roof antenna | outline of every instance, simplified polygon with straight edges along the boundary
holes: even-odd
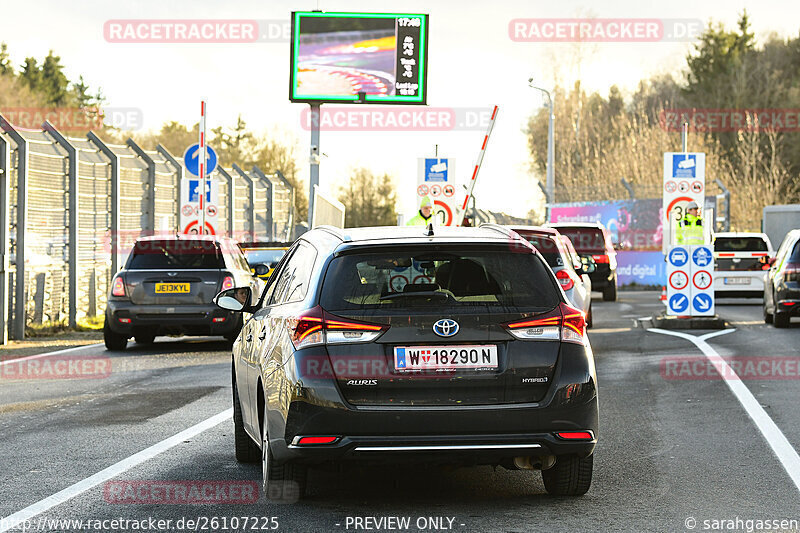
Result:
[[[426,236],[434,236],[433,223],[431,223],[433,222],[429,223],[426,230],[424,234]]]

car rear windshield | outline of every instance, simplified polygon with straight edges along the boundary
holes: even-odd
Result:
[[[717,252],[740,252],[763,251],[768,251],[767,244],[763,238],[759,237],[717,237],[714,242],[714,250]]]
[[[460,246],[456,248],[424,248],[343,255],[334,259],[329,266],[324,278],[320,302],[323,308],[333,311],[365,309],[439,307],[459,308],[478,307],[499,307],[513,312],[522,308],[551,309],[559,303],[558,291],[544,262],[526,248],[516,253],[505,247],[498,249],[466,249]]]
[[[564,262],[562,256],[561,251],[554,240],[552,238],[545,235],[541,235],[519,232],[521,236],[533,245],[540,253],[551,268],[564,266]]]
[[[598,228],[564,227],[557,227],[558,231],[570,238],[575,248],[579,253],[588,252],[605,252],[606,248],[605,238],[603,232]]]
[[[135,244],[126,269],[146,270],[151,269],[217,269],[224,268],[225,264],[222,254],[215,243],[210,241],[170,240],[150,240],[146,241],[140,241]]]

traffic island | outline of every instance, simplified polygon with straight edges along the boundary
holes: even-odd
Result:
[[[729,326],[726,321],[717,315],[710,316],[696,317],[667,316],[662,314],[652,316],[653,327],[668,330],[714,330],[725,329]]]

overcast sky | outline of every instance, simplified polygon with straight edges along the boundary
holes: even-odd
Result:
[[[164,121],[175,120],[188,125],[197,122],[201,96],[209,99],[209,127],[233,125],[240,112],[253,130],[280,131],[299,140],[301,165],[306,176],[310,133],[301,126],[301,112],[309,106],[288,101],[289,39],[243,44],[152,44],[107,42],[102,29],[109,19],[253,19],[270,22],[271,29],[287,24],[292,10],[357,11],[395,11],[430,14],[428,106],[479,109],[500,105],[500,113],[475,192],[481,207],[523,216],[539,199],[536,176],[529,171],[527,142],[522,131],[527,117],[544,102],[539,93],[526,87],[532,75],[540,86],[570,85],[579,74],[585,87],[605,92],[614,83],[630,93],[641,79],[660,72],[678,72],[690,47],[690,42],[608,43],[577,46],[569,43],[514,42],[509,35],[509,21],[522,18],[645,18],[720,21],[732,28],[742,9],[747,8],[757,37],[762,38],[771,31],[783,36],[796,36],[800,27],[800,4],[795,1],[692,0],[660,1],[623,0],[600,2],[476,1],[472,0],[383,2],[367,1],[262,1],[152,0],[131,2],[85,1],[0,1],[0,40],[7,42],[13,61],[19,66],[26,56],[44,57],[51,48],[61,57],[71,80],[82,74],[93,89],[101,86],[109,107],[141,108],[145,128],[158,128]],[[452,132],[322,132],[321,185],[334,192],[351,166],[361,166],[394,175],[400,194],[400,209],[412,214],[418,157],[433,155],[434,145],[438,144],[440,155],[455,158],[458,177],[467,181],[484,133],[481,129]]]

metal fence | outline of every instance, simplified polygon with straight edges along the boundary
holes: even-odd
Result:
[[[155,150],[145,150],[130,139],[122,145],[108,144],[92,131],[84,138],[66,137],[47,122],[36,131],[17,129],[0,114],[0,306],[0,344],[5,344],[9,338],[23,339],[27,327],[37,324],[65,324],[74,327],[81,318],[103,315],[112,277],[122,265],[127,253],[138,236],[180,232],[182,187],[188,174],[182,163],[159,144]],[[280,173],[266,173],[255,167],[248,173],[235,165],[232,169],[217,168],[210,178],[219,181],[218,231],[242,242],[292,240],[294,190]]]

